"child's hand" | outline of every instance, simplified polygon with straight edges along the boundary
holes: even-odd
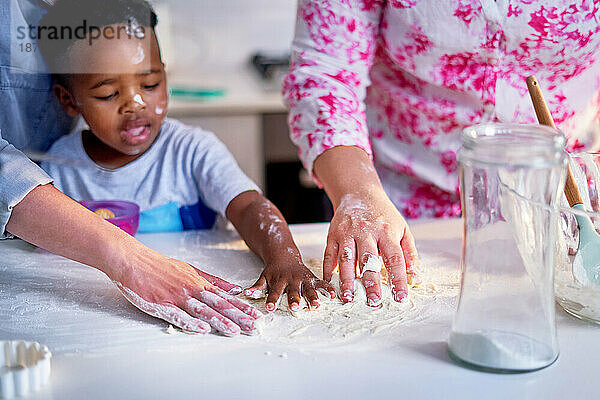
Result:
[[[336,298],[335,289],[328,283],[316,277],[302,262],[299,254],[279,260],[267,263],[258,281],[251,287],[244,291],[245,295],[252,298],[259,298],[268,293],[266,301],[266,309],[270,312],[275,310],[282,294],[287,293],[289,309],[294,312],[298,311],[301,298],[300,295],[304,297],[311,308],[318,308],[320,304],[316,290],[325,291],[330,298]]]
[[[303,263],[300,253],[295,244],[288,226],[279,210],[261,194],[255,191],[249,191],[241,194],[232,200],[227,209],[226,214],[250,248],[265,262],[265,269],[256,283],[244,291],[248,297],[259,298],[268,293],[266,308],[269,312],[274,311],[283,292],[287,294],[289,307],[294,312],[299,310],[301,295],[305,298],[312,309],[320,306],[316,290],[325,291],[331,298],[335,298],[335,291],[330,284],[317,278]]]

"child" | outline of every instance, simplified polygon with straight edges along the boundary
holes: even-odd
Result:
[[[167,106],[167,89],[166,76],[154,30],[157,20],[151,6],[144,0],[58,0],[39,24],[40,47],[55,77],[54,93],[70,116],[83,116],[90,129],[77,129],[55,142],[49,152],[54,157],[77,159],[77,167],[45,162],[41,165],[54,179],[55,186],[76,200],[121,199],[135,202],[141,207],[140,231],[195,229],[213,227],[216,213],[226,216],[249,246],[265,262],[265,268],[256,284],[244,292],[248,295],[267,294],[266,311],[274,311],[280,296],[286,291],[291,311],[299,309],[300,296],[304,296],[312,307],[320,306],[316,289],[324,289],[333,298],[335,293],[331,285],[315,277],[304,265],[287,225],[278,209],[262,195],[256,185],[244,175],[226,148],[213,134],[165,117]],[[87,34],[74,35],[82,25]]]

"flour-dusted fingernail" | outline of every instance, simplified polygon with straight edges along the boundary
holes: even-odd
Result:
[[[235,286],[231,288],[227,291],[228,294],[233,295],[237,295],[241,293],[242,293],[243,288],[239,286]]]
[[[382,303],[382,298],[375,294],[370,294],[367,299],[367,305],[371,307],[377,307],[381,305]]]
[[[237,335],[241,332],[241,328],[237,325],[227,320],[223,320],[217,317],[211,317],[209,323],[209,324],[223,335],[228,336],[233,336]]]
[[[267,303],[266,306],[266,310],[269,312],[271,312],[275,310],[275,305],[272,303]]]
[[[265,292],[263,290],[255,289],[247,289],[244,291],[244,295],[252,299],[259,299],[265,296]]]
[[[246,331],[251,332],[256,330],[255,321],[253,318],[249,317],[241,317],[237,322],[240,327],[242,331]]]
[[[353,295],[351,291],[347,290],[343,292],[342,296],[342,300],[346,302],[352,301],[353,297]]]
[[[241,329],[241,333],[251,336],[256,335],[260,332],[259,331],[258,329],[254,324],[253,320],[252,322],[245,322],[240,324]]]
[[[400,302],[401,301],[407,297],[407,292],[403,290],[393,291],[393,297],[396,302]]]
[[[299,305],[296,303],[292,303],[290,306],[291,311],[295,312],[299,311]]]

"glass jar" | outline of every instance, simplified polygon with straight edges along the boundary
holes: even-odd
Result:
[[[504,372],[530,371],[545,367],[555,361],[558,355],[555,325],[553,286],[555,247],[559,224],[558,202],[563,189],[566,169],[565,138],[558,130],[537,125],[484,124],[466,128],[463,133],[463,144],[459,153],[461,198],[464,226],[461,265],[462,272],[460,296],[449,339],[449,352],[453,358],[478,368]]]

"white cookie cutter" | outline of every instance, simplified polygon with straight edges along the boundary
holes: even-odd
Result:
[[[0,398],[5,399],[9,399],[18,396],[24,396],[31,392],[37,391],[49,381],[51,367],[50,365],[51,353],[47,347],[36,342],[18,341],[14,341],[0,341]]]

